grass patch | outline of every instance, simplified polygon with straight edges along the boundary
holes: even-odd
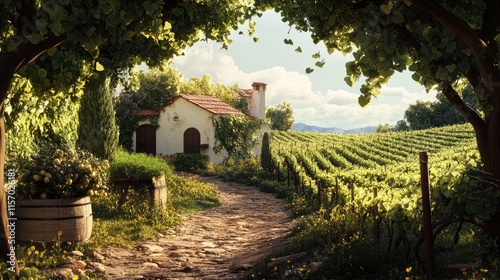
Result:
[[[169,192],[169,199],[176,212],[180,214],[188,214],[209,208],[219,206],[221,205],[219,198],[220,194],[217,188],[210,184],[198,181],[197,181],[195,177],[190,177],[172,176],[167,180],[167,184]]]

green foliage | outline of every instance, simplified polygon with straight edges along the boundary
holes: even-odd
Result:
[[[92,236],[87,247],[99,247],[107,245],[129,245],[141,240],[157,238],[157,233],[162,232],[166,229],[177,226],[181,223],[181,219],[177,214],[177,210],[170,205],[165,208],[161,207],[151,208],[147,201],[142,199],[137,199],[142,193],[129,189],[123,204],[120,204],[123,190],[112,190],[108,196],[104,197],[97,197],[92,200],[92,204],[94,219]]]
[[[196,177],[189,177],[173,176],[167,180],[167,185],[169,188],[169,193],[172,205],[177,212],[182,214],[195,213],[198,211],[221,205],[219,198],[220,194],[217,188],[213,185],[201,182],[196,179]]]
[[[409,127],[405,120],[399,120],[396,124],[393,129],[395,131],[407,131],[411,129]]]
[[[202,171],[207,169],[209,161],[209,157],[206,155],[199,154],[177,153],[166,158],[167,161],[171,162],[177,171],[198,172]]]
[[[415,130],[457,124],[465,123],[466,119],[448,102],[442,94],[437,94],[437,101],[429,102],[417,101],[416,104],[411,104],[405,112],[405,120],[409,128]],[[467,105],[478,109],[479,105],[473,93],[473,89],[467,86],[462,92],[462,96]]]
[[[69,90],[79,78],[86,78],[92,72],[106,70],[116,78],[121,70],[126,72],[142,61],[151,66],[159,65],[193,43],[202,39],[219,41],[226,47],[229,41],[230,30],[252,15],[251,3],[245,0],[225,1],[154,1],[98,1],[90,5],[88,1],[81,0],[63,1],[3,1],[0,7],[0,56],[2,77],[0,81],[0,104],[4,103],[10,83],[15,73],[30,79],[31,84],[42,92],[50,94],[64,92],[63,96],[71,95]],[[0,244],[7,246],[8,237],[4,233],[0,239]],[[0,218],[5,226],[7,222],[5,215]],[[5,140],[3,128],[0,132],[0,137]],[[0,153],[6,153],[2,146]],[[2,105],[1,112],[6,108]],[[4,174],[1,169],[0,176]]]
[[[384,133],[392,131],[392,130],[391,126],[387,123],[385,124],[379,124],[376,130],[377,133]]]
[[[217,40],[227,47],[230,30],[252,14],[248,1],[234,1],[223,3],[212,1],[202,3],[182,1],[175,5],[168,1],[144,2],[127,2],[121,1],[103,2],[92,7],[88,6],[86,1],[61,1],[57,2],[45,1],[35,4],[28,1],[16,3],[10,1],[2,5],[0,12],[13,16],[1,18],[0,25],[2,36],[1,47],[2,53],[15,52],[29,43],[33,44],[30,49],[48,53],[40,57],[36,63],[42,66],[43,71],[37,71],[36,76],[29,74],[41,84],[50,83],[51,78],[65,82],[54,86],[58,87],[70,83],[78,73],[81,67],[91,67],[98,70],[102,67],[113,72],[119,69],[129,69],[142,61],[151,66],[161,65],[163,61],[178,53],[187,46],[202,39]],[[73,62],[61,70],[65,60]],[[95,66],[95,59],[101,64]]]
[[[254,184],[265,178],[265,174],[261,168],[260,163],[257,157],[251,157],[242,159],[234,158],[230,158],[222,165],[216,166],[214,174],[220,177],[226,181],[230,181],[237,182],[248,185]]]
[[[124,93],[122,92],[119,97],[114,99],[114,105],[116,116],[117,125],[119,126],[119,140],[118,142],[120,146],[128,150],[133,150],[133,135],[138,125],[139,120],[142,119],[135,114],[139,109],[140,98],[132,93]]]
[[[298,30],[311,32],[313,42],[324,42],[329,52],[338,51],[345,53],[353,53],[354,60],[346,64],[346,81],[352,85],[361,77],[366,77],[365,83],[361,88],[360,105],[367,105],[373,97],[377,96],[382,84],[386,83],[394,73],[409,69],[417,74],[415,78],[429,89],[454,80],[459,80],[458,75],[464,76],[471,67],[476,67],[468,45],[451,27],[435,23],[438,18],[444,17],[442,13],[428,14],[421,3],[410,4],[410,1],[399,1],[383,3],[374,3],[370,1],[358,1],[346,3],[342,1],[313,1],[296,5],[291,1],[261,0],[255,2],[261,9],[272,8],[280,12],[283,20]],[[444,2],[435,5],[448,9],[450,15],[464,20],[467,26],[475,30],[480,29],[484,22],[485,5],[481,4],[469,10],[471,1],[457,1],[451,8]]]
[[[276,130],[282,131],[286,131],[290,130],[294,122],[293,114],[293,110],[288,102],[284,102],[274,107],[268,107],[265,114],[271,125],[271,129]]]
[[[20,275],[25,277],[24,279],[45,279],[38,275],[39,268],[49,267],[54,268],[63,264],[66,252],[80,249],[81,247],[80,243],[65,242],[61,242],[59,237],[55,237],[52,243],[34,243],[30,244],[24,243],[19,245],[16,256],[21,260],[20,263],[21,270]],[[34,277],[30,278],[28,276]]]
[[[6,125],[6,147],[7,151],[14,151],[21,155],[28,156],[42,146],[46,144],[53,144],[57,143],[64,144],[75,145],[77,134],[76,132],[78,123],[78,103],[81,92],[81,87],[76,84],[69,92],[72,96],[66,95],[62,92],[44,92],[38,88],[33,87],[32,83],[27,79],[16,76],[9,91],[9,97],[6,101],[4,113]]]
[[[213,118],[213,122],[215,129],[215,142],[213,150],[217,153],[221,152],[224,148],[228,154],[228,158],[245,158],[251,155],[251,149],[259,142],[255,133],[261,129],[261,121],[256,119],[251,119],[241,115],[229,115],[227,116],[222,116]]]
[[[96,156],[102,159],[111,160],[118,144],[118,128],[116,124],[115,115],[112,102],[112,94],[109,88],[109,80],[102,71],[97,79],[88,81],[85,87],[80,106],[79,115],[78,138],[76,143],[79,148],[87,150]]]
[[[261,167],[265,170],[270,171],[271,165],[270,145],[269,140],[269,133],[267,132],[265,132],[262,139],[261,156],[260,155],[261,161]]]
[[[110,172],[111,178],[137,178],[141,179],[146,178],[160,177],[162,176],[169,177],[171,174],[171,170],[168,164],[163,159],[139,153],[131,153],[121,150],[117,150],[115,157],[110,166]]]
[[[113,86],[126,77],[130,69],[143,62],[150,66],[162,66],[164,62],[182,51],[186,47],[202,39],[217,40],[227,47],[230,30],[234,29],[254,12],[249,3],[242,0],[226,2],[212,1],[197,2],[183,1],[176,3],[169,1],[144,2],[110,1],[102,1],[90,7],[87,1],[20,1],[16,2],[8,1],[1,5],[0,12],[3,16],[0,20],[0,56],[4,62],[1,67],[3,75],[1,97],[5,97],[12,75],[10,69],[15,71],[19,77],[26,78],[35,90],[13,86],[14,90],[22,89],[15,97],[10,91],[12,102],[6,103],[5,112],[7,118],[13,112],[12,118],[17,122],[7,120],[10,133],[23,138],[17,141],[8,136],[8,148],[20,152],[28,151],[34,149],[27,132],[40,134],[50,143],[55,138],[60,142],[74,143],[76,136],[74,130],[77,124],[74,113],[76,108],[73,104],[79,97],[82,82],[95,72],[105,70],[111,78]],[[124,147],[129,147],[127,141],[123,140]],[[126,140],[128,134],[122,135]],[[132,124],[131,132],[135,129]]]
[[[21,198],[31,199],[64,198],[74,198],[97,194],[104,194],[107,189],[109,162],[100,160],[85,150],[76,150],[68,146],[50,145],[52,146],[46,146],[30,157],[20,157],[16,159],[13,167],[19,175],[18,180],[18,188],[17,195]]]
[[[160,68],[152,68],[145,72],[142,70],[132,74],[128,84],[125,87],[123,91],[134,94],[140,100],[138,106],[140,110],[153,110],[159,108],[174,97],[180,93],[181,84],[182,82],[182,73],[168,65],[165,65]]]

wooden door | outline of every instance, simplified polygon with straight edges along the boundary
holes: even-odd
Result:
[[[199,154],[200,152],[200,132],[195,128],[188,128],[184,133],[184,153],[192,153]]]
[[[141,153],[143,153],[155,155],[156,153],[156,128],[153,126],[149,124],[145,124],[140,126],[139,126],[136,131],[136,152]]]

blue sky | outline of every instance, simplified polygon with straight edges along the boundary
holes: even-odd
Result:
[[[256,43],[247,35],[239,35],[236,30],[231,37],[233,41],[228,50],[223,50],[220,45],[213,42],[200,42],[185,50],[184,55],[174,59],[174,67],[178,68],[183,74],[185,80],[207,74],[211,75],[213,81],[230,86],[237,84],[244,88],[250,88],[252,82],[263,82],[268,84],[266,95],[266,106],[275,106],[284,102],[290,103],[294,111],[295,121],[325,127],[333,127],[348,129],[377,125],[381,123],[394,124],[404,117],[404,112],[408,106],[418,100],[435,100],[435,93],[426,93],[424,88],[412,80],[409,73],[397,73],[381,90],[381,94],[378,99],[374,99],[368,107],[363,109],[357,103],[361,81],[351,88],[343,80],[345,76],[345,63],[352,59],[350,55],[344,56],[337,51],[329,56],[323,44],[314,45],[309,34],[299,32],[282,22],[280,16],[272,11],[267,11],[262,18],[256,19],[256,35],[260,40]],[[314,66],[316,60],[311,56],[319,51],[326,63],[322,69]],[[310,74],[304,73],[307,66],[316,69]],[[284,39],[292,39],[294,46],[284,44]],[[299,45],[303,53],[294,52]],[[247,29],[243,25],[242,30]]]

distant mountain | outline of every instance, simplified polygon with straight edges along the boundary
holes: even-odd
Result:
[[[295,131],[306,132],[318,132],[323,133],[346,134],[364,134],[369,133],[376,132],[377,127],[375,126],[370,126],[362,128],[345,130],[343,129],[332,127],[328,127],[328,128],[311,125],[306,124],[302,123],[294,123],[292,126],[291,130]]]

